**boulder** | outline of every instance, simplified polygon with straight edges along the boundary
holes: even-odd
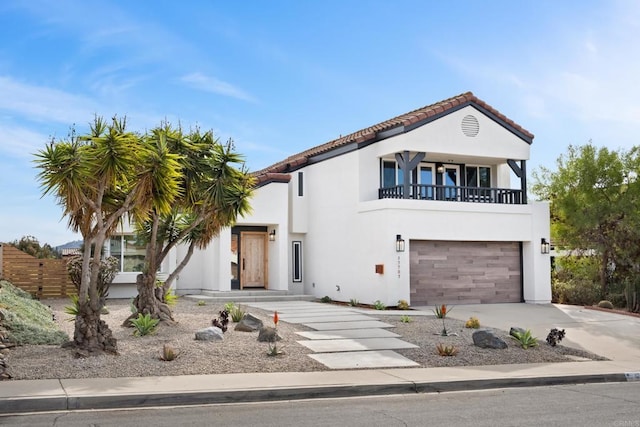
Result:
[[[246,313],[242,318],[237,324],[235,328],[236,331],[249,332],[260,330],[263,326],[263,322],[259,319],[250,313]]]
[[[195,339],[203,341],[210,341],[223,340],[223,333],[221,329],[217,327],[212,326],[207,328],[199,330],[195,332]]]
[[[492,331],[488,329],[481,329],[472,333],[472,338],[475,345],[482,348],[503,349],[507,348],[507,344]]]
[[[526,332],[526,330],[522,328],[518,327],[511,327],[510,330],[509,334],[517,338],[515,333],[513,332],[517,332],[519,334],[525,334]]]
[[[259,342],[274,342],[279,341],[282,339],[277,333],[277,332],[276,328],[272,327],[262,327],[259,332],[258,339]]]

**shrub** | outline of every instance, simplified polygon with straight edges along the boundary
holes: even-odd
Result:
[[[621,293],[610,293],[606,296],[606,300],[610,301],[613,304],[614,308],[625,308],[626,306],[626,300],[625,295],[622,291]]]
[[[403,315],[400,317],[400,321],[403,323],[410,323],[411,321],[411,317],[407,315]]]
[[[359,305],[359,301],[356,299],[350,299],[349,304],[349,305],[354,307]]]
[[[409,310],[410,308],[409,303],[405,300],[402,299],[398,301],[397,308],[399,310]]]
[[[329,296],[325,296],[320,299],[320,302],[325,303],[331,303],[332,301],[332,300]]]
[[[164,298],[164,302],[169,306],[175,306],[179,297],[176,295],[172,289],[170,289],[165,293]]]
[[[241,306],[235,306],[231,309],[230,313],[231,319],[234,323],[236,323],[241,321],[245,314],[244,308],[243,310]]]
[[[164,344],[161,353],[160,360],[165,361],[170,361],[174,360],[178,357],[179,353],[171,346],[168,344]]]
[[[530,347],[534,347],[538,346],[537,338],[532,336],[530,330],[526,330],[525,332],[522,332],[514,330],[511,334],[511,337],[517,341],[523,349],[527,349]]]
[[[231,301],[224,304],[224,310],[230,313],[233,309],[235,307],[235,303]]]
[[[612,309],[614,308],[613,303],[607,300],[603,300],[599,302],[598,303],[597,305],[599,308]]]
[[[219,317],[212,320],[212,326],[218,327],[223,333],[227,331],[227,327],[229,320],[229,313],[225,310],[221,310],[219,313]]]
[[[456,356],[459,350],[453,345],[447,345],[440,343],[439,342],[436,346],[437,351],[440,356]]]
[[[380,300],[376,300],[373,305],[376,310],[384,310],[386,309],[386,305],[381,301]]]
[[[552,302],[561,304],[582,305],[592,305],[597,303],[601,298],[601,289],[599,283],[590,281],[580,280],[576,280],[569,282],[564,282],[554,281],[552,284]]]
[[[203,300],[198,300],[197,303],[198,306],[205,306],[206,304],[207,303]]]
[[[67,319],[69,321],[74,321],[79,312],[79,298],[77,294],[71,294],[68,296],[72,304],[64,307],[64,312],[70,315],[74,317]]]
[[[565,336],[565,329],[559,330],[556,328],[552,328],[554,329],[551,329],[546,339],[547,343],[550,345],[555,347]]]
[[[471,316],[465,323],[465,328],[468,328],[477,329],[480,327],[480,323],[478,318],[474,316]]]
[[[150,314],[144,314],[139,313],[137,318],[129,320],[135,329],[133,333],[136,336],[143,336],[148,335],[154,333],[155,329],[159,322],[159,319],[152,318]]]
[[[41,344],[60,345],[70,340],[67,334],[60,330],[53,319],[53,313],[51,309],[40,302],[32,298],[30,294],[14,286],[8,281],[0,280],[0,318],[6,330],[8,341],[18,345],[33,344]]]

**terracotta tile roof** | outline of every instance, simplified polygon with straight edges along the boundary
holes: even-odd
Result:
[[[310,158],[353,143],[361,144],[369,141],[374,142],[380,133],[401,126],[408,127],[424,121],[430,120],[468,105],[472,105],[478,108],[511,130],[521,135],[528,143],[532,142],[534,135],[477,97],[470,91],[451,98],[420,108],[347,135],[338,138],[321,145],[291,156],[266,168],[252,173],[258,180],[258,186],[266,184],[268,180],[265,175],[284,174],[306,165]]]

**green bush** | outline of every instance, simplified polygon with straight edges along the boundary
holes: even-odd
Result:
[[[530,347],[534,347],[538,346],[537,338],[533,337],[530,330],[526,330],[525,332],[515,331],[511,332],[511,337],[518,342],[523,349],[527,349]]]
[[[320,299],[320,302],[325,303],[331,303],[332,301],[332,300],[329,296],[325,296]]]
[[[624,309],[626,306],[626,299],[625,294],[621,292],[622,293],[611,293],[607,294],[605,299],[613,304],[614,308],[620,308]]]
[[[355,307],[359,305],[359,301],[357,299],[353,298],[349,300],[349,306]]]
[[[32,344],[42,344],[59,345],[69,341],[69,337],[62,331],[58,327],[53,319],[53,313],[51,309],[40,302],[32,298],[30,294],[16,287],[7,281],[0,280],[0,318],[4,318],[3,323],[7,331],[9,341],[19,345]]]
[[[598,302],[597,306],[600,308],[612,309],[614,308],[613,303],[607,300],[603,300],[599,302]]]
[[[137,336],[142,336],[152,334],[159,323],[159,319],[155,319],[150,316],[150,314],[144,314],[139,313],[137,319],[131,319],[130,322],[135,329],[133,334]]]
[[[400,321],[403,323],[410,323],[411,321],[411,317],[407,315],[404,315],[400,316]]]
[[[373,304],[374,308],[377,310],[386,310],[386,306],[382,301],[378,300],[376,300]]]
[[[230,309],[232,310],[228,312],[233,322],[236,323],[241,321],[245,314],[245,312],[242,308],[241,306],[235,306],[235,305]]]
[[[599,283],[591,281],[581,280],[574,280],[570,282],[564,282],[554,281],[552,284],[552,302],[561,304],[582,305],[591,305],[595,304],[601,300],[601,288]]]

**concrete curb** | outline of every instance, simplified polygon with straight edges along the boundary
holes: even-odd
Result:
[[[604,374],[582,374],[576,375],[518,378],[508,378],[444,381],[419,381],[399,380],[395,383],[377,384],[342,384],[318,386],[306,386],[278,387],[243,390],[216,390],[146,393],[124,392],[120,394],[101,394],[71,395],[64,390],[61,384],[60,392],[45,396],[31,396],[0,398],[0,413],[5,415],[15,413],[99,409],[121,409],[125,408],[182,405],[218,404],[246,402],[259,402],[327,398],[383,395],[415,393],[434,393],[520,387],[597,383],[624,382],[628,380],[624,373],[608,373]]]

